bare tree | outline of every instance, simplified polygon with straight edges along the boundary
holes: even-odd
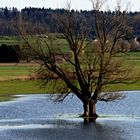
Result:
[[[77,13],[72,11],[71,11],[69,7],[63,15],[58,15],[57,19],[59,20],[59,29],[63,35],[65,39],[66,43],[65,49],[67,49],[67,52],[64,51],[64,47],[59,45],[55,42],[54,38],[48,35],[47,37],[31,37],[23,35],[24,40],[28,46],[28,49],[31,49],[34,53],[35,60],[41,65],[38,71],[38,74],[41,78],[45,87],[49,86],[53,87],[54,92],[60,93],[54,96],[57,101],[63,101],[68,94],[72,93],[80,99],[83,104],[84,114],[81,116],[92,117],[96,118],[99,116],[96,113],[96,105],[97,101],[103,101],[107,102],[121,99],[125,96],[116,91],[114,92],[109,92],[103,93],[102,91],[106,88],[111,84],[125,83],[129,83],[128,80],[133,77],[130,73],[129,69],[125,67],[120,59],[119,55],[127,53],[129,48],[125,47],[124,49],[119,41],[124,39],[131,33],[131,29],[128,23],[127,13],[116,10],[111,16],[99,10],[103,3],[99,0],[92,1],[94,10],[93,11],[93,16],[90,18],[94,18],[93,27],[96,33],[96,38],[90,38],[89,35],[88,24],[86,18],[80,17],[77,18]]]

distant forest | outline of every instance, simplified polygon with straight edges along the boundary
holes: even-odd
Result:
[[[10,8],[4,7],[6,8],[0,8],[0,34],[1,36],[5,36],[20,35],[19,26],[20,21],[20,17],[22,17],[22,20],[25,26],[26,30],[28,34],[38,34],[55,33],[62,32],[58,29],[60,28],[56,25],[59,25],[58,21],[56,17],[60,18],[59,17],[59,15],[65,15],[66,10],[64,9],[55,9],[35,8],[25,8],[20,11],[16,8]],[[75,14],[77,19],[77,24],[84,20],[87,22],[87,26],[90,32],[89,31],[89,36],[95,36],[94,27],[92,27],[94,20],[94,18],[92,18],[94,15],[94,11],[89,11],[85,10],[77,11],[72,10],[71,12]],[[128,13],[127,13],[129,17],[129,21],[130,23],[133,28],[133,36],[140,36],[140,12],[130,12]],[[103,13],[107,15],[108,16],[113,16],[114,14],[114,12],[109,11]]]

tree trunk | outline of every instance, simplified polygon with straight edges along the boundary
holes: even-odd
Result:
[[[83,104],[84,114],[80,117],[86,117],[97,118],[98,116],[96,113],[96,103],[95,103],[92,101],[87,101],[89,102],[84,102]]]
[[[89,101],[89,117],[97,118],[98,116],[96,113],[96,103],[93,101]]]
[[[89,102],[84,102],[83,104],[84,114],[80,117],[88,117],[89,115]]]

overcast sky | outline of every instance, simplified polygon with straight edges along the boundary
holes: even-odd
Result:
[[[21,9],[25,7],[38,7],[53,8],[53,9],[58,8],[65,8],[66,6],[67,1],[70,1],[70,0],[0,0],[0,7],[18,7],[16,8]],[[91,0],[71,0],[71,7],[74,9],[79,10],[79,9],[83,9],[86,10],[84,9],[90,10],[92,7],[90,1]],[[140,0],[131,0],[131,7],[130,9],[133,11],[140,11]],[[108,0],[108,4],[112,10],[115,7],[113,3],[117,2],[115,1],[117,0]],[[123,8],[124,6],[125,5],[130,1],[130,0],[121,0],[122,2]]]

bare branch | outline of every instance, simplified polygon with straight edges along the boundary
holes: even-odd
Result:
[[[99,101],[112,102],[112,101],[121,100],[125,98],[126,97],[123,93],[119,92],[114,92],[112,93],[102,93],[98,98]]]

